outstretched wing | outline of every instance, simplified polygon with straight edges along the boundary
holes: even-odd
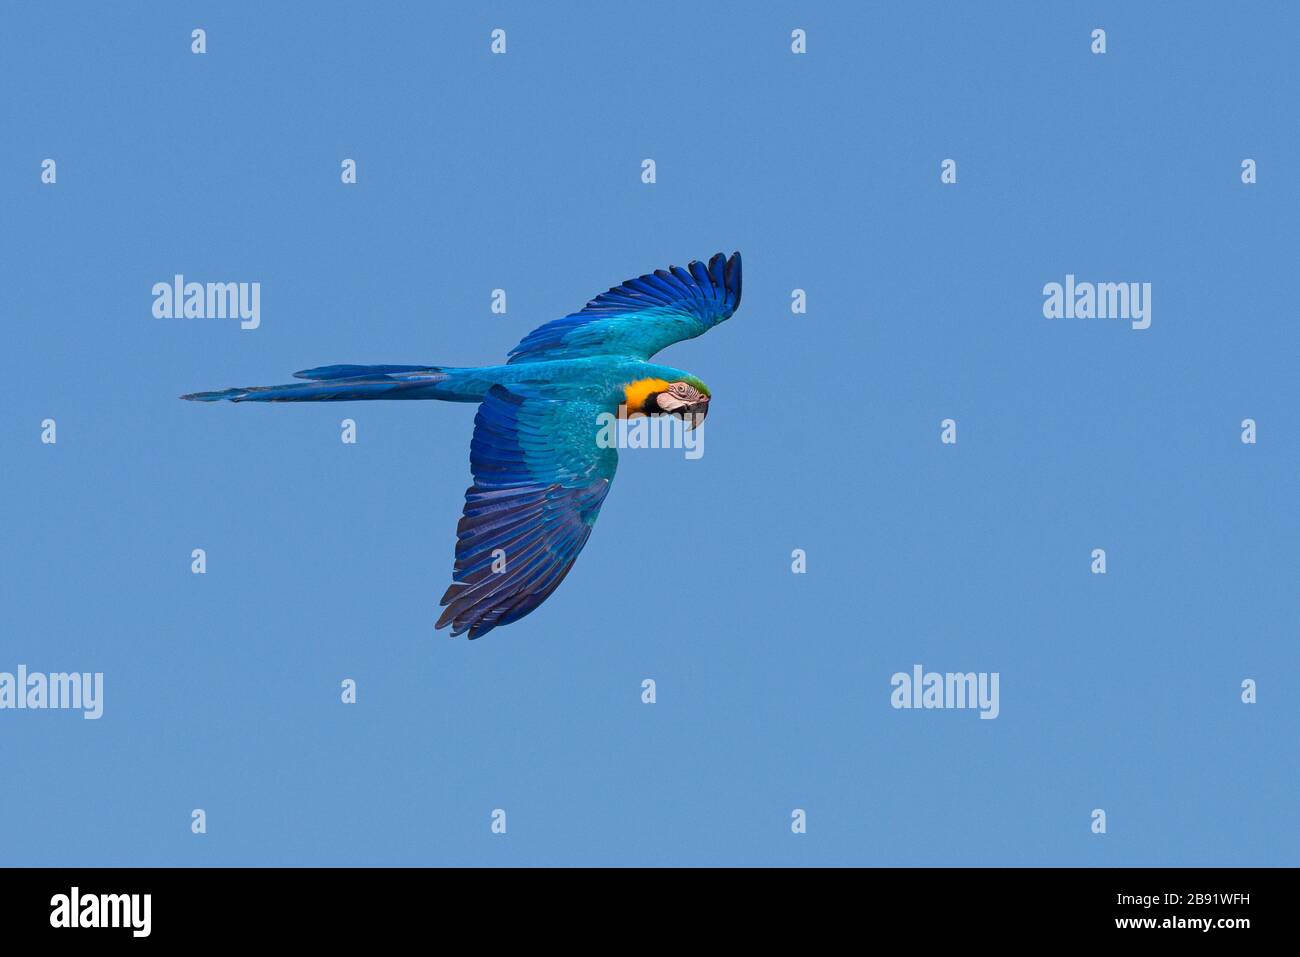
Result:
[[[673,266],[625,282],[594,298],[579,312],[551,322],[531,332],[510,352],[509,364],[602,355],[621,355],[647,360],[670,344],[700,335],[731,316],[740,304],[742,277],[740,253],[736,252],[728,260],[719,252],[706,265],[694,260],[685,268]]]
[[[458,525],[453,581],[440,602],[446,607],[435,627],[451,626],[453,636],[468,631],[470,640],[525,616],[540,605],[564,579],[589,536],[617,467],[617,451],[598,445],[599,414],[608,411],[586,400],[563,400],[532,388],[494,386],[479,407],[471,447],[472,486],[467,490],[463,516]]]

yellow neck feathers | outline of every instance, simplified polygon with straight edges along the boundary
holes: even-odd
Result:
[[[647,398],[651,393],[666,391],[670,385],[668,381],[658,378],[647,378],[631,382],[625,385],[624,404],[626,410],[621,414],[625,415],[640,414]]]

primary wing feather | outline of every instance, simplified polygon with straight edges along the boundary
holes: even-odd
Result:
[[[494,385],[478,410],[470,452],[474,483],[467,491],[463,515],[458,525],[453,581],[440,602],[445,608],[435,627],[451,626],[453,636],[468,632],[471,639],[526,616],[551,594],[568,573],[589,536],[617,467],[617,451],[597,445],[599,405],[586,400],[562,399],[535,388]]]
[[[579,312],[545,324],[529,334],[511,351],[508,362],[512,364],[603,355],[621,355],[647,360],[670,344],[700,335],[731,316],[740,305],[742,281],[741,258],[737,251],[728,259],[718,252],[706,265],[694,260],[686,268],[673,266],[625,282],[594,298]]]

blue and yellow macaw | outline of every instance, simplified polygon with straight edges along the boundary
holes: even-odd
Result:
[[[693,375],[648,361],[668,345],[701,335],[736,312],[741,298],[741,257],[737,251],[729,259],[718,253],[706,265],[697,261],[630,279],[591,300],[582,310],[535,329],[511,351],[505,365],[482,367],[333,365],[295,373],[306,382],[188,394],[181,398],[199,401],[341,401],[379,399],[429,399],[480,403],[469,454],[473,477],[457,532],[453,580],[440,603],[446,607],[436,624],[473,639],[531,613],[560,585],[588,538],[617,469],[617,450],[597,442],[601,416],[680,416],[688,428],[703,422],[711,397],[709,388]]]

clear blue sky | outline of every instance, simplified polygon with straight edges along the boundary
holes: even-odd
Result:
[[[380,5],[171,4],[10,6],[0,36],[0,229],[3,503],[0,507],[0,670],[104,671],[104,715],[0,710],[0,864],[481,864],[1292,865],[1297,864],[1297,336],[1296,7],[1189,4],[762,4],[726,3]],[[283,382],[298,368],[337,363],[495,363],[526,333],[630,275],[735,248],[745,255],[744,305],[729,323],[660,356],[707,381],[714,395],[703,459],[668,451],[627,452],[590,544],[559,591],[533,616],[471,644],[431,628],[451,569],[474,407],[429,403],[197,406],[175,398],[191,390]],[[260,281],[262,327],[153,318],[151,286],[178,273],[199,281]],[[890,676],[920,663],[928,670],[1000,673],[1000,716],[890,708]],[[1043,318],[1043,285],[1081,280],[1152,282],[1152,325]],[[940,444],[940,420],[958,421],[958,444]],[[491,809],[507,810],[508,834],[490,834]],[[342,417],[358,421],[358,443],[339,442]],[[1107,575],[1089,573],[1092,549],[1107,550]],[[207,811],[208,834],[190,833],[191,809]],[[508,314],[490,313],[493,288],[508,291]],[[357,160],[358,184],[340,183],[342,159]],[[791,54],[791,29],[807,30],[808,53]],[[791,834],[791,809],[807,810],[808,833]],[[488,52],[495,27],[508,31],[505,56]],[[1241,184],[1242,159],[1257,160],[1258,184]],[[1092,809],[1106,809],[1108,834],[1090,833]],[[207,29],[207,54],[190,53],[193,28]],[[190,550],[202,547],[208,574],[190,574]],[[1245,417],[1258,421],[1258,444],[1239,441]],[[1089,53],[1093,28],[1107,30],[1107,53]],[[807,574],[790,573],[792,549],[807,550]],[[1258,681],[1258,704],[1240,702],[1244,678]],[[41,185],[42,159],[57,160],[57,183]],[[57,420],[57,445],[39,441],[44,418]],[[807,290],[807,315],[790,313],[794,288]],[[642,159],[657,161],[657,184],[640,183]],[[347,677],[359,683],[355,706],[338,700]],[[957,185],[939,183],[946,158],[958,162]],[[657,681],[657,704],[640,703],[645,677]]]

